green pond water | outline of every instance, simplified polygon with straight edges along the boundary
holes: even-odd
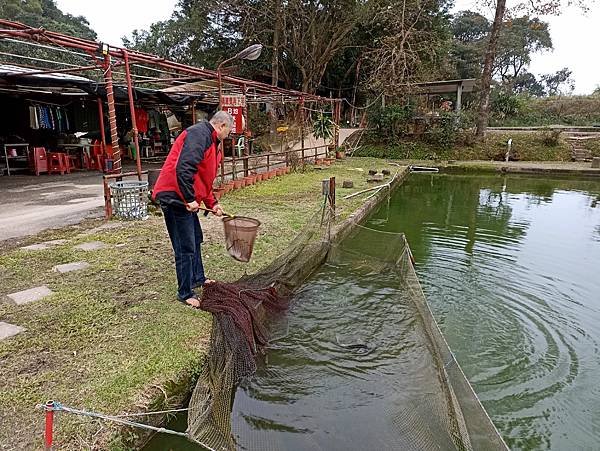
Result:
[[[500,432],[512,449],[600,450],[600,182],[519,177],[412,174],[393,194],[389,202],[373,214],[365,225],[387,232],[405,232],[416,261],[416,270],[428,300],[452,350]],[[415,322],[415,313],[389,275],[351,267],[341,262],[324,265],[299,292],[286,320],[280,324],[267,362],[261,364],[255,378],[238,389],[232,413],[234,434],[241,449],[403,449],[408,424],[423,430],[422,438],[428,445],[440,439],[434,405],[439,404],[438,389],[432,385],[431,365]],[[161,435],[146,450],[194,450],[199,448],[183,440]],[[363,342],[368,348],[348,349],[340,344]],[[185,430],[184,416],[169,426]]]

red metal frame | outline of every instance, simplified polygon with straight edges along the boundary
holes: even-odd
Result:
[[[203,69],[172,61],[147,53],[110,46],[106,54],[101,55],[99,51],[101,43],[26,25],[21,23],[0,19],[0,39],[9,37],[46,44],[65,51],[79,50],[87,54],[96,66],[76,66],[67,68],[40,70],[31,74],[80,72],[95,69],[102,69],[107,96],[108,113],[113,153],[113,172],[121,173],[121,161],[116,124],[113,85],[113,67],[125,66],[125,73],[118,73],[125,76],[125,82],[127,86],[136,152],[137,177],[141,180],[142,173],[137,125],[135,121],[135,109],[133,97],[133,87],[131,66],[135,65],[137,69],[143,63],[148,69],[168,74],[169,78],[138,77],[145,78],[144,83],[172,84],[179,82],[198,80],[216,80],[218,84],[218,101],[220,106],[223,88],[222,83],[227,84],[229,89],[238,94],[248,94],[249,88],[254,91],[254,102],[278,100],[268,96],[280,96],[287,101],[308,102],[335,102],[334,120],[339,121],[341,101],[337,99],[326,98],[316,95],[293,90],[289,90],[259,82],[222,74],[220,68],[223,64],[215,71]],[[98,99],[101,134],[104,147],[105,141],[102,101]],[[111,215],[109,198],[106,208],[107,218]],[[340,137],[336,135],[336,144]],[[220,177],[224,177],[224,168]],[[192,114],[195,116],[195,107]],[[104,195],[109,197],[109,192]]]

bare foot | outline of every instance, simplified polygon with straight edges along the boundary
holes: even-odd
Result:
[[[191,306],[194,308],[199,308],[200,306],[200,300],[194,297],[190,297],[192,298],[188,298],[185,302],[186,304]]]
[[[206,279],[204,283],[204,285],[208,285],[216,282],[215,280],[211,279]]]

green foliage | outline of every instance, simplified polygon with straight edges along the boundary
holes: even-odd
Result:
[[[517,116],[523,110],[523,98],[507,90],[500,88],[492,90],[491,99],[491,116],[501,119]]]
[[[545,128],[541,133],[541,140],[544,145],[548,147],[557,147],[559,144],[561,134],[561,130],[555,129]]]
[[[491,126],[538,126],[557,125],[590,126],[600,124],[600,96],[560,96],[539,98],[521,94],[515,97],[519,107],[515,114],[509,116],[505,115],[492,114],[490,122]]]
[[[405,160],[410,159],[427,160],[438,159],[438,154],[429,146],[419,142],[412,142],[408,141],[395,145],[366,145],[361,147],[355,154],[354,156]]]
[[[422,142],[404,141],[395,145],[379,144],[368,144],[361,147],[354,155],[361,156],[406,160],[493,160],[504,161],[507,140],[513,138],[512,148],[517,159],[523,161],[570,161],[571,155],[571,148],[560,136],[556,137],[556,145],[549,146],[545,135],[539,132],[512,134],[489,133],[484,141],[472,141],[467,143],[461,137],[461,131],[455,145],[450,148]],[[597,146],[592,151],[600,154],[600,141],[589,142],[590,147]],[[468,136],[473,137],[472,132]]]
[[[498,43],[497,54],[495,61],[495,69],[505,83],[510,83],[511,79],[519,76],[524,68],[530,64],[532,54],[552,49],[552,42],[549,31],[548,23],[542,21],[537,18],[531,18],[527,16],[523,16],[505,21],[501,30]]]
[[[501,80],[504,87],[509,91],[516,90],[520,92],[528,91],[535,95],[540,95],[540,86],[532,74],[525,75],[533,54],[552,48],[552,42],[549,31],[548,24],[536,18],[523,16],[504,20],[499,36],[493,70],[495,77]],[[481,66],[486,49],[488,36],[491,29],[491,23],[481,14],[470,11],[461,11],[455,17],[452,23],[452,29],[454,40],[450,53],[458,78],[476,78],[480,76]]]
[[[7,20],[20,22],[35,27],[42,27],[49,30],[87,39],[96,40],[96,34],[90,27],[88,21],[83,17],[78,17],[62,13],[56,5],[54,0],[1,0],[0,5],[0,18]],[[82,64],[85,60],[79,57],[66,53],[7,41],[0,39],[0,51],[8,53],[19,54],[52,61],[76,64]],[[2,61],[20,65],[33,63],[19,58],[4,56]]]
[[[89,26],[89,22],[82,16],[76,17],[69,14],[62,13],[58,8],[54,0],[2,0],[0,3],[0,17],[6,20],[21,22],[34,27],[42,27],[54,31],[92,40],[96,39],[96,34]]]
[[[433,122],[426,132],[424,138],[427,143],[435,146],[440,149],[447,150],[451,149],[456,143],[460,131],[463,125],[460,116],[454,113],[446,112],[441,115],[437,120]]]
[[[316,139],[321,139],[326,140],[330,140],[334,137],[335,124],[329,115],[322,113],[318,113],[316,117],[313,122],[313,133]]]
[[[369,110],[369,124],[374,130],[370,132],[371,136],[382,142],[393,144],[408,133],[409,127],[413,120],[415,115],[415,106],[409,103],[404,105],[390,105],[383,108],[379,106]]]
[[[255,137],[263,135],[268,134],[270,130],[270,119],[268,113],[265,111],[261,111],[257,104],[248,104],[248,121],[250,125],[252,132]]]

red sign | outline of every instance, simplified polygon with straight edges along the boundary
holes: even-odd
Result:
[[[246,106],[246,99],[244,95],[227,95],[222,97],[222,109],[232,115],[234,119],[234,124],[231,133],[234,134],[243,134],[245,127],[244,113],[244,109]]]
[[[242,134],[244,130],[244,122],[243,107],[229,107],[223,106],[223,110],[227,112],[232,115],[234,119],[234,123],[231,132],[233,134]]]

